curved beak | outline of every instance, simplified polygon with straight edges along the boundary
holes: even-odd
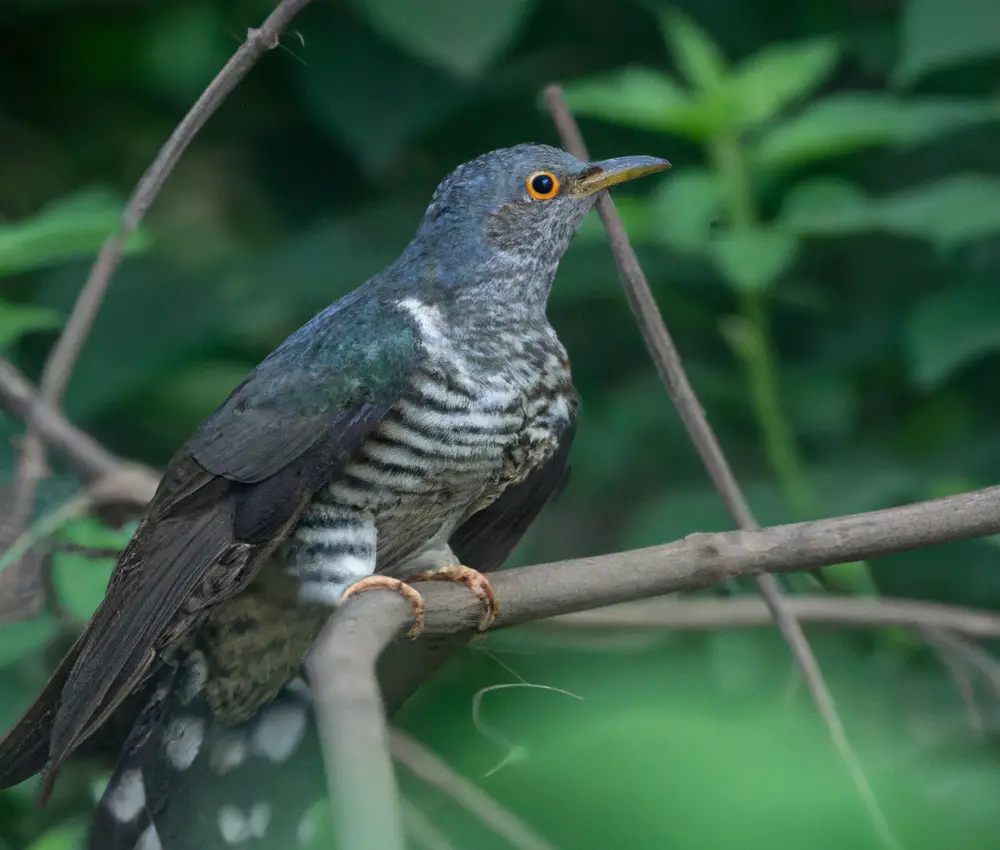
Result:
[[[609,159],[592,163],[573,180],[573,193],[585,196],[590,195],[618,184],[664,170],[671,167],[670,163],[664,159],[646,156],[629,156]]]

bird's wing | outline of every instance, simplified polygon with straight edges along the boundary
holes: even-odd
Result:
[[[450,546],[462,563],[484,573],[498,569],[512,553],[540,512],[565,486],[569,475],[568,457],[575,433],[576,424],[573,418],[560,436],[556,452],[549,460],[532,471],[523,481],[506,489],[496,501],[471,516],[450,537]]]
[[[57,674],[64,684],[46,688],[24,717],[43,721],[18,724],[0,745],[0,789],[25,778],[25,767],[38,769],[43,751],[54,768],[113,712],[149,671],[159,651],[213,606],[233,596],[246,585],[307,504],[397,401],[422,356],[416,332],[406,316],[385,305],[377,310],[350,309],[350,301],[319,315],[266,359],[206,422],[172,460],[142,522],[120,558],[104,598],[74,649],[75,661],[62,664]]]

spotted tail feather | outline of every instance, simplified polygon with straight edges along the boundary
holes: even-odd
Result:
[[[239,850],[292,850],[308,837],[312,805],[323,796],[322,769],[307,687],[298,679],[256,716],[240,726],[223,728],[211,719],[201,690],[204,680],[200,659],[196,654],[177,672],[167,671],[134,725],[92,822],[89,850],[221,850],[238,846]]]

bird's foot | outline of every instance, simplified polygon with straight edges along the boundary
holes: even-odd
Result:
[[[404,597],[411,605],[413,612],[414,623],[411,629],[407,632],[406,637],[415,638],[423,631],[424,626],[425,612],[423,599],[419,592],[406,583],[397,579],[381,575],[370,575],[349,586],[343,593],[341,597],[341,603],[351,596],[364,591],[375,589],[386,589],[395,591]]]
[[[462,565],[453,565],[423,572],[411,577],[410,582],[435,580],[440,581],[451,581],[463,584],[477,596],[483,605],[483,613],[478,625],[479,631],[485,631],[493,622],[500,610],[500,604],[488,580],[483,574],[472,568]]]

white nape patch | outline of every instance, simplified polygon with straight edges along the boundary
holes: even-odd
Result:
[[[164,850],[157,830],[154,824],[149,824],[141,834],[135,846],[134,850]]]
[[[222,735],[213,746],[210,756],[210,765],[215,773],[223,775],[239,767],[246,759],[249,753],[248,741],[244,735],[235,732]]]
[[[187,770],[195,760],[200,750],[204,738],[205,724],[204,719],[190,716],[175,719],[170,722],[165,734],[165,747],[168,760],[173,768],[180,771]]]
[[[238,844],[254,838],[263,838],[271,817],[271,807],[268,803],[256,802],[246,812],[233,805],[225,805],[220,808],[217,815],[217,825],[220,833],[225,842],[232,845]]]
[[[302,707],[284,704],[274,704],[265,710],[256,724],[252,734],[251,743],[254,754],[264,757],[274,763],[284,762],[290,757],[303,738],[306,726],[306,713]]]
[[[128,823],[135,819],[144,808],[146,804],[146,797],[142,771],[136,768],[125,771],[120,778],[111,789],[106,801],[106,806],[113,817],[121,823]]]
[[[409,313],[416,323],[424,344],[429,350],[450,346],[442,330],[442,316],[440,308],[430,305],[412,297],[399,300],[396,305]]]
[[[342,554],[325,561],[312,560],[289,566],[288,571],[294,575],[326,573],[330,578],[302,578],[298,592],[299,599],[303,601],[331,606],[337,605],[346,589],[357,581],[374,573],[374,559],[370,560],[347,554]]]

